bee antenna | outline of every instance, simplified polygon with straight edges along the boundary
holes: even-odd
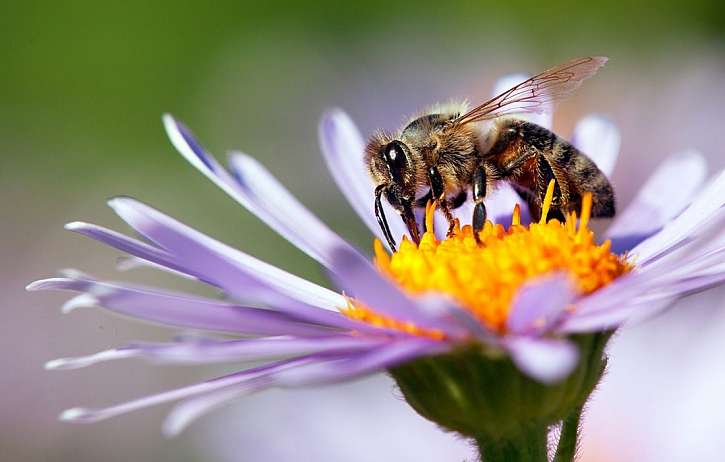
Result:
[[[388,185],[378,185],[375,190],[375,215],[379,225],[387,241],[392,252],[396,252],[396,245],[391,233],[382,205],[381,198],[382,194],[386,189]]]

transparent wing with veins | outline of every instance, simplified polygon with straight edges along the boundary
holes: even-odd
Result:
[[[545,111],[547,104],[567,97],[580,86],[583,81],[596,73],[607,61],[607,57],[586,57],[573,60],[547,70],[526,80],[458,117],[453,123],[457,125],[494,119],[501,116],[519,113],[536,113]]]

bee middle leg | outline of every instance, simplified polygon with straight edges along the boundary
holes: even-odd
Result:
[[[432,199],[437,201],[439,207],[443,213],[448,223],[448,228],[447,235],[451,235],[455,227],[455,220],[450,206],[455,204],[460,197],[460,194],[450,202],[445,198],[445,186],[439,171],[435,166],[431,166],[428,171],[428,178],[431,190]],[[465,195],[458,205],[459,207],[465,200]]]
[[[479,165],[474,171],[472,179],[472,183],[474,206],[472,221],[472,225],[476,241],[480,243],[479,233],[483,228],[487,217],[487,213],[484,201],[486,195],[487,181],[487,176],[485,168],[483,165]]]

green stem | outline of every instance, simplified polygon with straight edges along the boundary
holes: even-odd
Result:
[[[580,406],[573,411],[563,422],[560,439],[558,444],[556,453],[553,462],[573,462],[575,459],[578,446],[578,436],[580,427],[580,423],[583,407]]]
[[[519,435],[510,438],[497,440],[482,439],[477,439],[476,442],[483,462],[547,462],[547,428],[532,428]]]

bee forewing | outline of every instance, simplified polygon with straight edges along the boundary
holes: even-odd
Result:
[[[521,113],[539,113],[544,112],[550,108],[551,104],[568,96],[581,85],[582,81],[594,75],[607,61],[607,57],[588,57],[577,59],[555,67],[534,76],[502,92],[497,96],[474,108],[455,120],[456,125],[492,119],[506,115]]]

